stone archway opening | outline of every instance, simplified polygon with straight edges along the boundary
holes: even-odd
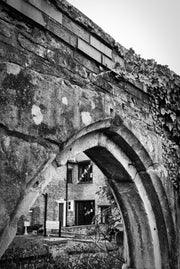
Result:
[[[137,138],[122,123],[114,124],[109,120],[105,120],[88,126],[78,133],[68,141],[63,151],[57,156],[56,161],[59,165],[65,164],[67,160],[78,153],[83,152],[96,164],[108,179],[108,182],[118,206],[122,213],[128,245],[128,258],[127,262],[130,268],[146,268],[150,269],[171,268],[170,250],[173,244],[173,229],[167,231],[166,226],[166,222],[172,222],[171,216],[167,212],[168,205],[164,201],[164,212],[159,197],[159,193],[163,193],[163,189],[159,179],[153,169],[153,162],[144,148]]]
[[[43,179],[37,188],[32,186],[18,205],[17,209],[3,234],[0,249],[1,255],[11,242],[16,233],[17,221],[21,215],[28,211],[43,189],[52,179],[57,166],[65,165],[70,158],[78,153],[83,152],[96,164],[108,179],[108,182],[122,215],[127,238],[128,252],[128,264],[130,268],[146,269],[175,269],[177,263],[175,249],[176,239],[173,221],[166,194],[153,162],[148,153],[138,139],[129,128],[126,127],[119,117],[113,120],[109,119],[103,120],[89,125],[78,132],[65,144],[63,149],[57,155],[53,154],[42,170],[40,175]]]

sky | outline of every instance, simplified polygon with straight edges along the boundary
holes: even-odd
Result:
[[[67,1],[77,8],[110,35],[118,42],[126,48],[133,48],[137,54],[146,59],[154,59],[158,64],[167,65],[172,70],[180,76],[180,0],[69,0]]]

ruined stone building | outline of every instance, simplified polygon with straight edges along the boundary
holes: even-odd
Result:
[[[74,178],[70,176],[77,171],[77,163],[69,163],[77,153],[83,152],[104,174],[122,215],[125,232],[127,236],[127,263],[130,268],[147,269],[180,269],[180,169],[180,77],[167,67],[150,60],[143,59],[131,49],[126,49],[83,14],[65,0],[0,0],[0,171],[0,255],[1,257],[16,235],[18,222],[22,215],[26,216],[38,198],[44,200],[43,195],[48,185],[57,190],[56,184],[65,184],[65,180],[59,180],[59,171],[64,169],[64,177],[68,168],[68,181]],[[82,203],[86,183],[68,183],[68,191],[63,198],[52,199],[49,192],[49,219],[57,219],[58,210],[63,210],[62,200],[68,197],[69,223],[90,222],[90,213],[85,221],[78,213],[84,210]],[[98,204],[90,189],[87,193],[87,208],[91,213]],[[81,168],[82,172],[87,164],[91,170],[91,164],[85,163]],[[76,188],[75,192],[71,193],[72,188]],[[90,172],[88,180],[92,179]],[[73,214],[71,208],[78,214]]]

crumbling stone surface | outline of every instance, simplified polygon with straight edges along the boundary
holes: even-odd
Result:
[[[30,185],[39,184],[37,179],[34,180],[34,176],[47,160],[49,156],[47,151],[41,146],[36,143],[29,143],[19,138],[10,136],[6,134],[1,135],[1,148],[0,152],[1,160],[1,185],[0,196],[2,200],[1,206],[3,207],[3,211],[6,212],[6,219],[8,220],[16,208],[18,202],[23,196],[26,188]],[[0,225],[3,229],[5,223],[1,217]],[[31,163],[31,165],[28,164]]]

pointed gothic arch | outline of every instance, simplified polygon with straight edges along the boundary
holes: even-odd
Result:
[[[41,178],[45,179],[40,183],[38,187],[32,186],[19,203],[13,215],[2,236],[0,247],[1,256],[14,237],[16,232],[18,218],[27,211],[32,204],[37,198],[39,194],[48,183],[53,180],[53,174],[56,169],[56,165],[63,165],[73,156],[79,152],[84,152],[102,171],[106,175],[118,205],[120,207],[123,217],[127,236],[129,257],[128,261],[130,268],[146,269],[177,269],[176,241],[176,237],[173,220],[166,193],[156,168],[148,153],[136,136],[133,133],[123,122],[118,116],[113,119],[107,119],[99,121],[85,127],[68,140],[63,149],[57,155],[53,154],[48,161],[41,172]]]
[[[73,136],[66,144],[63,151],[59,153],[56,160],[59,165],[63,165],[66,161],[79,152],[84,152],[102,171],[107,177],[110,186],[123,216],[128,243],[129,260],[128,261],[130,267],[137,268],[160,269],[171,268],[175,268],[176,261],[176,257],[174,248],[175,244],[175,234],[173,221],[165,191],[162,184],[161,180],[158,176],[155,166],[148,153],[135,135],[124,124],[118,117],[114,120],[108,119],[97,122],[86,127]]]

